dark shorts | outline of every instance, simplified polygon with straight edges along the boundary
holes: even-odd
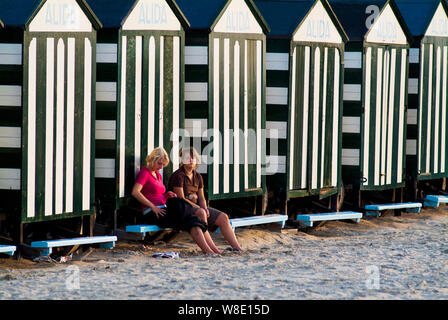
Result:
[[[208,229],[207,224],[195,215],[191,205],[184,200],[176,197],[174,198],[167,199],[167,207],[165,210],[165,215],[157,217],[155,213],[151,211],[143,216],[144,223],[149,224],[155,224],[162,228],[171,228],[180,230],[189,231],[194,227],[200,227],[204,233]]]
[[[218,227],[216,224],[216,221],[221,214],[225,214],[223,212],[214,208],[208,207],[208,208],[210,215],[207,220],[208,230],[213,232],[214,230],[215,232]],[[194,212],[199,208],[192,208],[194,209],[193,213]]]

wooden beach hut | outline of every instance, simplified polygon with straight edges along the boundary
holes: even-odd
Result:
[[[73,218],[92,217],[94,213],[94,181],[95,81],[96,31],[102,26],[84,0],[48,0],[44,1],[19,0],[0,2],[0,10],[5,27],[0,32],[0,195],[1,200],[0,211],[4,236],[15,239],[20,245],[30,233],[29,229],[42,227],[44,222]],[[82,234],[91,235],[92,228],[86,228]]]
[[[409,83],[407,123],[406,164],[407,174],[412,182],[409,187],[412,192],[412,198],[423,197],[427,194],[439,191],[444,187],[444,181],[448,175],[447,138],[447,93],[448,85],[447,81],[448,45],[448,7],[446,1],[435,0],[431,1],[404,1],[396,0],[397,4],[409,28],[413,38],[410,50],[409,67]],[[419,195],[418,190],[422,191]]]
[[[114,211],[128,202],[136,176],[144,162],[146,157],[155,147],[163,146],[170,155],[170,166],[164,169],[164,181],[170,173],[178,168],[179,129],[183,127],[184,40],[185,30],[190,25],[175,2],[171,0],[128,0],[111,2],[104,0],[87,0],[105,27],[98,32],[97,57],[97,86],[96,99],[98,111],[96,120],[97,126],[96,136],[97,148],[96,168],[97,196],[102,204],[110,205]]]
[[[392,202],[400,202],[403,196],[403,188],[405,184],[406,117],[407,105],[409,48],[412,37],[394,1],[368,1],[332,0],[330,2],[350,39],[346,46],[345,61],[343,122],[342,137],[342,177],[345,187],[352,190],[354,207],[362,207],[361,191],[375,191],[374,196],[380,195],[379,191],[391,190],[383,200],[392,198]]]
[[[15,246],[11,246],[3,244],[0,244],[0,253],[9,254],[7,255],[12,255],[15,251]],[[0,28],[1,30],[4,26],[3,22],[0,19]],[[0,220],[0,235],[1,233],[1,218]],[[5,54],[5,52],[0,52],[0,55]]]
[[[185,69],[185,128],[198,143],[193,143],[202,155],[203,164],[200,169],[206,183],[205,191],[210,200],[250,197],[263,195],[265,191],[265,176],[263,172],[263,162],[265,158],[265,138],[263,133],[265,128],[265,68],[266,34],[270,30],[252,0],[182,0],[177,2],[191,24],[191,28],[186,32]]]
[[[285,191],[286,200],[299,197],[317,196],[321,199],[338,194],[341,185],[340,170],[342,102],[344,51],[344,45],[348,38],[327,0],[303,1],[289,1],[257,0],[256,4],[272,29],[267,38],[267,86],[266,90],[267,110],[268,146],[278,146],[275,151],[270,148],[268,156],[272,164],[274,174],[267,177],[267,185],[268,189]]]

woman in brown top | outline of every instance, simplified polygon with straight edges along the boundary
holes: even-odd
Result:
[[[175,192],[177,196],[183,198],[197,210],[193,211],[196,215],[207,223],[209,229],[213,231],[219,227],[224,238],[230,245],[233,249],[241,252],[242,250],[237,240],[232,228],[227,214],[218,210],[207,206],[203,190],[203,180],[201,174],[196,171],[199,164],[199,155],[193,147],[180,150],[179,155],[181,159],[181,167],[172,174],[169,180],[169,189]],[[209,245],[216,253],[220,253],[219,249],[215,246],[208,231],[204,235]]]

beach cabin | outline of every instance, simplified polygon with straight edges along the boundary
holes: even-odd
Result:
[[[14,236],[19,243],[23,242],[23,225],[28,224],[94,215],[94,182],[95,81],[96,32],[102,25],[83,0],[48,0],[44,1],[18,0],[0,2],[0,10],[5,28],[0,30],[0,196],[0,215],[5,222],[16,230],[3,230],[4,234]]]
[[[405,184],[406,136],[406,115],[407,105],[409,48],[412,38],[404,21],[394,1],[367,1],[334,0],[329,1],[351,40],[346,45],[344,74],[342,144],[342,177],[345,188],[353,190],[355,208],[361,206],[361,191],[375,191],[374,195],[379,195],[378,191],[392,190],[391,200],[400,202]]]
[[[422,182],[427,182],[435,188],[432,192],[442,189],[444,180],[448,175],[447,138],[447,93],[448,85],[447,81],[448,45],[448,7],[446,1],[435,0],[422,2],[409,0],[403,1],[397,0],[396,2],[409,28],[413,38],[410,50],[409,65],[409,83],[408,100],[406,157],[407,161],[406,165],[407,173],[414,183],[411,187],[414,192],[413,198],[417,198],[417,190],[422,188]],[[432,191],[425,187],[427,193]]]
[[[163,146],[170,156],[170,165],[163,169],[165,183],[172,171],[177,169],[179,165],[178,155],[180,134],[179,129],[183,127],[184,50],[185,30],[190,25],[175,2],[171,0],[127,0],[121,1],[87,0],[92,9],[103,23],[103,28],[98,33],[97,56],[97,82],[96,101],[98,110],[96,120],[96,168],[97,196],[101,203],[111,203],[114,210],[125,204],[130,197],[135,178],[142,166],[146,165],[146,157],[155,147]]]
[[[202,154],[202,164],[200,171],[204,177],[206,197],[210,200],[249,197],[263,195],[265,190],[264,160],[265,162],[265,68],[266,34],[270,30],[252,0],[182,0],[177,2],[190,23],[191,27],[186,34],[185,63],[185,128],[198,151]]]
[[[342,112],[342,100],[344,60],[344,45],[348,38],[329,4],[326,0],[303,1],[289,1],[257,0],[256,4],[271,28],[267,38],[266,70],[267,75],[266,96],[267,103],[268,153],[268,158],[272,163],[272,175],[267,177],[267,188],[277,191],[282,190],[286,191],[286,201],[293,198],[316,195],[321,199],[337,194],[341,186],[340,171]]]
[[[10,255],[11,255],[14,253],[15,249],[15,247],[4,244],[0,244],[0,253],[4,253]],[[0,28],[1,30],[4,26],[3,22],[0,19]],[[2,226],[1,228],[1,223],[3,219],[2,220],[0,216],[0,233],[1,235]],[[5,52],[0,52],[0,55],[4,55],[8,53]],[[0,70],[0,74],[3,74],[2,70],[1,72]]]

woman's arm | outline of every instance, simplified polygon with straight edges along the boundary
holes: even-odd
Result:
[[[197,193],[198,197],[198,203],[201,208],[206,209],[208,212],[207,205],[204,194],[203,189],[204,188],[200,188]]]
[[[175,192],[178,197],[182,198],[194,207],[199,208],[199,206],[191,201],[185,197],[182,187],[173,187],[173,191]]]
[[[165,215],[165,210],[156,206],[144,196],[141,192],[141,191],[143,187],[140,183],[135,183],[131,195],[136,199],[142,204],[150,208],[156,215],[157,216],[161,215]]]

